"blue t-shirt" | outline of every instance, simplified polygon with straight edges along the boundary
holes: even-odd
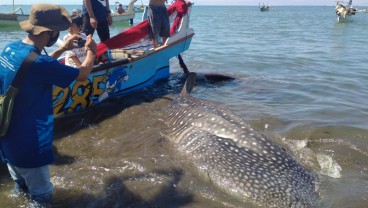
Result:
[[[21,168],[31,168],[40,167],[54,162],[52,147],[53,131],[53,102],[52,93],[53,85],[65,88],[79,75],[79,70],[75,68],[63,65],[53,58],[46,55],[40,55],[33,64],[27,73],[23,83],[14,101],[13,112],[9,127],[6,135],[0,139],[0,151],[3,161]],[[34,46],[26,44],[19,40],[6,45],[0,56],[0,90],[3,93],[11,83],[22,62],[31,51],[41,52]]]
[[[98,20],[96,21],[106,21],[107,19],[107,13],[106,4],[105,0],[90,0],[91,2],[92,9],[96,19]],[[88,13],[86,8],[85,5],[84,1],[83,0],[83,4],[82,8],[83,14],[87,14]]]

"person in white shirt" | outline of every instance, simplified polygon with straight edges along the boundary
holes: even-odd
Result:
[[[80,66],[86,58],[87,57],[87,53],[83,44],[84,42],[85,44],[86,36],[85,34],[80,32],[82,28],[83,20],[82,16],[81,16],[77,14],[71,16],[72,22],[72,23],[69,29],[69,33],[68,34],[64,36],[63,40],[64,42],[71,36],[75,34],[80,35],[81,37],[78,41],[80,45],[80,48],[75,48],[71,50],[66,52],[65,63],[65,65],[71,66],[76,68]],[[77,44],[78,44],[78,43],[74,43]]]

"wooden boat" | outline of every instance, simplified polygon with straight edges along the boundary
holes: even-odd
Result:
[[[368,10],[359,10],[355,8],[352,7],[352,0],[348,1],[350,2],[338,1],[336,1],[335,11],[337,16],[337,21],[340,22],[344,22],[350,19],[350,17],[356,14],[357,13],[368,13]]]
[[[263,2],[263,5],[260,5],[259,3],[259,8],[261,12],[268,11],[269,11],[269,5],[265,5]]]
[[[172,21],[171,26],[171,35],[163,46],[153,49],[152,41],[147,36],[149,27],[147,19],[133,27],[128,29],[98,45],[97,57],[105,57],[105,62],[95,66],[87,80],[83,82],[75,81],[67,88],[54,87],[53,92],[53,104],[54,114],[56,118],[64,117],[68,115],[74,115],[79,112],[84,112],[100,104],[106,100],[138,90],[151,85],[158,80],[169,78],[170,65],[169,60],[189,49],[194,32],[189,26],[189,21],[191,5],[181,0],[173,3],[168,9]]]
[[[131,0],[131,1],[128,6],[127,11],[126,9],[123,13],[119,14],[117,9],[120,3],[119,2],[115,2],[116,6],[115,10],[113,10],[112,9],[111,14],[113,21],[114,22],[125,22],[129,21],[131,25],[132,23],[133,25],[133,20],[135,17],[134,3],[138,0]]]
[[[24,14],[23,10],[19,7],[16,9],[15,10],[14,4],[14,0],[13,1],[13,11],[8,13],[0,13],[0,24],[3,28],[3,26],[14,25],[18,25],[20,21],[28,20],[29,16],[30,15]]]

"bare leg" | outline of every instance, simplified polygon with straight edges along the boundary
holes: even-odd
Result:
[[[157,39],[153,39],[152,41],[153,41],[154,48],[157,48],[158,47],[158,43]]]
[[[169,37],[162,37],[162,45],[164,45],[168,38]]]

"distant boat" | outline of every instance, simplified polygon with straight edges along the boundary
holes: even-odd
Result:
[[[15,9],[14,4],[14,0],[13,1],[13,11],[12,11],[8,13],[0,13],[0,24],[1,26],[6,25],[18,25],[19,22],[22,21],[30,19],[28,14],[24,14],[23,10],[19,7]]]
[[[359,10],[355,8],[352,7],[352,0],[348,1],[350,2],[338,1],[336,1],[336,5],[335,10],[337,17],[337,21],[339,22],[343,22],[349,19],[351,19],[349,18],[357,13],[368,13],[368,10]]]
[[[260,5],[259,3],[259,7],[261,12],[265,11],[269,11],[269,5],[265,5],[263,2],[263,5]]]
[[[348,18],[353,15],[355,15],[356,9],[355,10],[352,6],[352,0],[351,0],[348,2],[340,1],[336,1],[336,5],[335,10],[337,17],[337,21],[339,22],[344,21]]]
[[[111,17],[112,15],[113,22],[124,22],[129,21],[131,25],[132,23],[133,25],[133,20],[135,17],[134,3],[138,0],[131,0],[131,1],[128,6],[127,10],[126,10],[121,13],[118,12],[118,8],[120,4],[119,2],[115,2],[116,6],[115,10],[112,10]]]
[[[136,13],[140,13],[144,12],[146,6],[144,5],[142,0],[141,1],[141,5],[140,6],[136,6],[135,5],[134,10]]]
[[[146,6],[145,6],[142,4],[143,5],[134,7],[134,11],[137,13],[141,13],[144,12]]]

